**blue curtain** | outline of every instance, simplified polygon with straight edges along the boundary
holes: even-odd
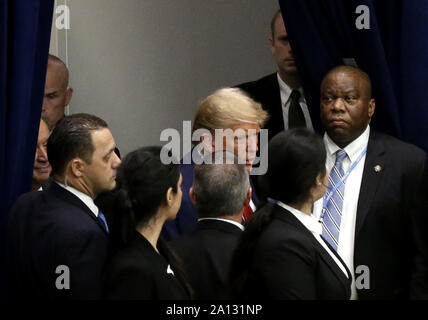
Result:
[[[18,196],[23,193],[31,190],[31,178],[40,120],[52,20],[54,0],[0,0],[0,200],[0,261],[3,261],[5,227],[9,209]]]
[[[418,0],[279,0],[289,38],[302,79],[305,94],[315,126],[321,128],[319,120],[319,86],[322,79],[329,69],[343,63],[344,58],[353,58],[357,65],[369,74],[373,83],[373,95],[376,100],[376,110],[372,122],[372,127],[414,144],[428,151],[428,40],[428,1]],[[368,6],[370,16],[370,29],[359,30],[356,26],[356,20],[361,14],[356,13],[356,8],[360,5]]]

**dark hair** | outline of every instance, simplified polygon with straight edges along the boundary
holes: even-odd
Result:
[[[63,174],[69,161],[76,157],[78,157],[90,164],[91,162],[94,149],[91,136],[91,131],[103,129],[108,127],[107,123],[103,120],[93,115],[81,113],[63,117],[58,123],[57,123],[48,140],[47,146],[47,150],[49,157],[49,161],[52,168],[52,174]]]
[[[309,199],[311,186],[313,187],[319,174],[326,174],[325,164],[326,152],[322,139],[317,135],[304,128],[300,128],[281,132],[270,140],[268,148],[268,171],[263,178],[269,187],[268,196],[285,204],[300,203]],[[272,204],[268,203],[258,209],[247,223],[232,260],[230,272],[231,294],[242,298],[246,291],[246,284],[248,273],[248,268],[253,258],[253,253],[259,237],[265,228],[272,220]]]
[[[177,187],[180,176],[180,168],[176,161],[169,164],[163,164],[160,157],[162,147],[154,146],[143,147],[127,154],[118,169],[117,178],[117,189],[114,207],[116,215],[115,222],[111,231],[112,241],[112,251],[113,253],[128,243],[135,237],[137,225],[146,225],[157,212],[159,206],[166,202],[166,195],[169,188],[176,192],[178,191]],[[170,249],[165,240],[164,241],[161,236],[158,240],[157,247],[161,255],[165,257],[168,262],[171,266],[177,278],[187,291],[190,296],[193,296],[193,291],[188,282],[187,277],[183,271],[181,259]]]
[[[322,138],[305,128],[299,128],[282,132],[278,134],[270,140],[268,148],[269,156],[267,174],[261,178],[268,187],[268,196],[274,199],[279,200],[286,204],[306,202],[310,196],[310,190],[313,186],[318,175],[326,173],[325,165],[326,153]]]
[[[178,164],[163,164],[160,158],[161,147],[155,146],[150,147],[144,147],[129,153],[123,160],[118,169],[117,175],[118,195],[117,201],[118,209],[122,218],[120,223],[121,227],[120,235],[121,241],[125,244],[131,239],[138,224],[145,226],[156,213],[160,205],[166,202],[166,193],[170,187],[177,193],[177,185],[180,175],[180,168]]]
[[[275,35],[275,24],[276,20],[278,17],[278,16],[282,14],[280,9],[278,9],[275,13],[271,21],[270,28],[271,26],[271,33],[273,39]]]

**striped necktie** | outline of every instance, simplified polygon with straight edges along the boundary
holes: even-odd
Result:
[[[337,251],[339,236],[342,213],[344,194],[345,185],[343,182],[335,191],[326,205],[323,217],[322,226],[323,226],[322,235],[329,244]],[[344,172],[342,167],[342,163],[347,156],[346,151],[339,149],[336,153],[336,161],[330,173],[328,185],[328,190],[324,196],[327,197],[330,192],[339,182],[344,175]]]

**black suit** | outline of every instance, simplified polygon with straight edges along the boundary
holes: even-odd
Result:
[[[256,81],[248,82],[238,85],[238,87],[246,92],[256,101],[262,104],[264,110],[268,111],[270,117],[264,128],[269,130],[269,140],[278,133],[284,130],[284,122],[281,101],[279,84],[277,78],[277,73],[273,73]]]
[[[271,210],[272,220],[265,228],[259,238],[253,252],[252,261],[248,273],[247,281],[244,287],[244,295],[250,299],[274,300],[278,299],[331,300],[344,300],[350,298],[351,291],[350,286],[352,279],[347,269],[348,278],[329,254],[313,235],[292,213],[277,205],[268,204],[259,210]]]
[[[109,261],[106,269],[105,284],[106,297],[109,299],[148,300],[176,300],[189,299],[189,297],[184,289],[172,273],[168,273],[169,267],[167,260],[155,251],[151,244],[140,234],[135,231],[135,236],[126,247],[118,251]]]
[[[242,231],[239,227],[227,222],[216,220],[202,220],[197,223],[195,230],[170,244],[181,258],[190,283],[194,290],[196,299],[208,300],[223,299],[228,298],[226,288],[229,269],[233,253],[237,245],[239,237]]]
[[[255,81],[243,83],[237,86],[239,88],[243,90],[249,94],[251,98],[260,103],[261,103],[264,110],[268,111],[270,117],[264,128],[269,130],[268,134],[269,140],[278,133],[284,130],[284,121],[282,105],[280,93],[280,89],[277,77],[277,73],[273,73]],[[308,104],[308,108],[313,126],[315,131],[319,131],[319,109],[318,105],[313,111]]]
[[[428,225],[426,159],[426,153],[414,146],[407,144],[387,135],[371,132],[369,140],[358,203],[355,232],[354,263],[355,268],[359,265],[365,265],[369,267],[370,273],[370,289],[358,290],[359,299],[392,299],[413,297],[418,298],[428,298],[428,234],[427,230]],[[377,172],[374,166],[379,166]]]
[[[40,192],[36,191],[25,194],[18,199],[11,210],[9,218],[7,243],[8,257],[8,276],[10,297],[22,299],[30,298],[45,299],[95,299],[101,297],[102,291],[102,270],[106,258],[108,242],[108,236],[103,226],[90,209],[77,197],[57,184],[53,182],[48,190]],[[56,279],[66,273],[56,274],[56,268],[61,265],[69,267],[70,285],[70,290],[58,290],[56,286]]]

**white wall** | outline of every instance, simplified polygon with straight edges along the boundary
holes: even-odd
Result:
[[[181,129],[183,120],[192,120],[199,101],[217,88],[256,79],[276,69],[268,45],[270,19],[278,7],[277,1],[246,0],[65,0],[57,0],[57,5],[66,3],[70,10],[70,30],[56,30],[54,20],[51,44],[51,53],[59,55],[63,60],[67,60],[70,71],[70,83],[75,92],[69,109],[70,113],[85,112],[96,114],[107,121],[123,155],[139,146],[161,144],[159,140],[160,132],[166,128]]]

